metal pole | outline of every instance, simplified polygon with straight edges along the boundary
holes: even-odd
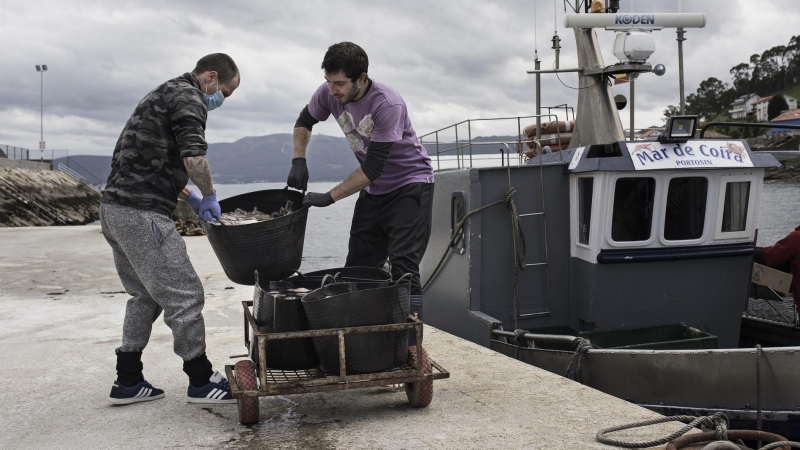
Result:
[[[43,160],[43,150],[42,146],[43,138],[43,75],[44,71],[42,70],[40,73],[40,132],[40,162],[44,161]]]
[[[438,130],[435,134],[436,144],[436,148],[437,166],[437,170],[440,170],[440,160],[439,147]]]
[[[678,28],[677,31],[678,51],[679,63],[679,81],[680,103],[680,114],[685,116],[685,107],[684,84],[683,57],[683,47],[682,43],[685,39],[684,35],[686,31],[682,28]]]
[[[630,77],[630,141],[634,140],[635,131],[634,124],[634,86],[635,74],[631,74]]]
[[[472,166],[472,152],[471,131],[471,121],[467,119],[468,131],[468,136],[469,142],[468,140],[469,151],[469,155],[470,169]]]
[[[458,131],[458,127],[457,123],[455,127],[455,131],[456,147],[455,147],[457,162],[457,168],[461,170],[461,160],[459,152],[460,152],[459,145]]]
[[[560,38],[557,33],[557,7],[554,1],[554,25],[555,29],[554,31],[554,35],[552,39],[553,43],[553,47],[552,47],[555,51],[555,69],[558,70],[559,68],[560,44]]]
[[[536,115],[536,125],[537,123],[536,132],[536,139],[539,140],[541,139],[541,79],[541,73],[536,73]],[[540,61],[538,57],[538,51],[535,54],[535,70],[540,70]]]

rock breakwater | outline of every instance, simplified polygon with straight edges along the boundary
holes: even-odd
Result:
[[[0,168],[0,227],[46,226],[57,225],[82,225],[98,220],[101,196],[97,191],[59,171],[26,169],[22,168]]]

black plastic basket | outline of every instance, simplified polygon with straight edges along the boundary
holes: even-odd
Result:
[[[255,278],[253,313],[260,332],[271,333],[305,331],[309,329],[307,319],[299,296],[286,296],[287,288],[281,289],[284,295],[274,295],[275,289],[264,290],[257,270]],[[268,367],[281,370],[303,370],[318,367],[318,360],[314,345],[311,338],[298,338],[296,339],[267,340],[265,352]],[[259,355],[255,339],[251,339],[249,352],[251,359],[258,365]],[[291,285],[288,289],[295,288]]]
[[[216,255],[229,279],[238,284],[255,285],[254,274],[257,270],[263,279],[272,280],[279,279],[289,269],[299,267],[301,263],[308,209],[302,206],[303,193],[283,188],[282,190],[263,190],[230,197],[219,202],[223,213],[232,212],[239,208],[251,212],[254,208],[267,213],[278,211],[289,200],[293,202],[293,213],[267,221],[233,226],[215,225],[201,221],[202,226]]]
[[[308,294],[301,300],[308,319],[310,329],[323,329],[405,323],[409,313],[410,293],[410,276],[404,276],[395,283],[344,282],[326,285]],[[403,331],[354,334],[345,335],[346,361],[347,372],[353,374],[383,371],[405,363],[408,355],[408,330]],[[320,337],[312,339],[321,365],[325,372],[331,374],[339,374],[339,350],[337,337]]]
[[[270,283],[270,289],[277,289],[293,287],[301,287],[311,289],[316,289],[320,287],[323,279],[327,276],[334,276],[333,282],[391,282],[391,271],[390,264],[388,272],[382,268],[388,261],[380,263],[376,268],[356,266],[327,269],[306,273],[302,273],[296,270],[285,271],[285,274],[291,274],[280,281]]]

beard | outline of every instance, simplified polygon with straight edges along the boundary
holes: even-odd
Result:
[[[336,99],[339,103],[343,105],[352,102],[358,96],[360,89],[354,82],[352,88],[345,94],[341,97]]]

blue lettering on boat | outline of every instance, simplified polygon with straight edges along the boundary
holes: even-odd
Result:
[[[644,166],[649,162],[651,163],[654,162],[654,161],[650,155],[645,152],[637,154],[637,158],[638,158],[641,165]]]

